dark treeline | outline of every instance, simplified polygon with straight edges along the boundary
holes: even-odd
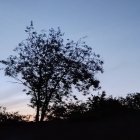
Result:
[[[69,103],[63,102],[54,104],[51,106],[49,106],[48,112],[46,115],[46,121],[62,120],[79,121],[95,121],[99,119],[101,120],[102,119],[112,117],[117,115],[121,116],[119,115],[127,114],[127,115],[131,114],[135,114],[140,113],[140,93],[137,93],[129,94],[125,97],[118,97],[118,98],[110,96],[108,98],[104,91],[102,93],[97,95],[93,95],[85,102],[77,100],[76,102],[67,102]],[[7,112],[5,108],[1,107],[0,114],[0,122],[25,122],[29,121],[30,116],[25,116],[21,115],[17,112],[15,112],[11,113]]]
[[[109,96],[108,98],[105,93],[106,92],[102,92],[102,94],[94,95],[91,96],[86,102],[78,101],[76,103],[72,103],[56,104],[51,107],[50,108],[51,111],[49,113],[47,118],[49,119],[47,120],[53,120],[57,119],[66,120],[74,120],[79,121],[86,120],[84,121],[93,120],[102,119],[108,117],[117,116],[115,115],[131,114],[140,113],[140,93],[128,94],[125,98],[121,97],[116,98],[116,97]]]

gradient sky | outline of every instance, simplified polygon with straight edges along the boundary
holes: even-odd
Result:
[[[119,96],[125,96],[127,93],[140,92],[140,0],[37,0],[21,0],[23,1],[15,0],[0,0],[0,59],[6,58],[13,53],[12,51],[18,44],[20,42],[26,38],[26,35],[24,31],[26,26],[29,25],[31,20],[33,20],[35,28],[39,31],[43,29],[47,30],[52,27],[55,28],[60,27],[63,33],[65,31],[65,37],[75,40],[79,39],[80,37],[87,36],[86,40],[87,44],[91,46],[96,53],[100,54],[104,62],[104,73],[97,76],[101,82],[102,90],[106,91],[108,95]],[[3,72],[1,70],[0,75],[0,105],[6,106],[10,111],[20,111],[20,113],[31,113],[32,110],[28,107],[27,108],[27,103],[29,103],[29,98],[22,91],[22,87],[16,84],[9,83],[12,79],[3,76]]]

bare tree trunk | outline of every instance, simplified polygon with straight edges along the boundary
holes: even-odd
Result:
[[[48,100],[48,102],[46,97],[46,102],[45,103],[42,107],[41,114],[40,121],[44,121],[44,120],[46,113],[46,112],[48,108],[49,102],[51,100]]]
[[[35,122],[39,122],[39,106],[37,104],[36,113]]]
[[[51,92],[49,95],[49,97],[46,96],[43,106],[42,105],[41,116],[40,121],[44,121],[44,120],[46,113],[46,112],[48,108],[49,103],[53,93]]]
[[[44,120],[46,113],[49,103],[49,101],[48,101],[46,102],[45,102],[44,106],[42,106],[41,114],[40,121],[44,121]]]
[[[46,110],[47,109],[43,108],[41,114],[40,122],[41,120],[41,122],[44,121],[45,116],[46,112]]]

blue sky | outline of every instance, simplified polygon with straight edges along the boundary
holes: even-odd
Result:
[[[111,94],[114,96],[125,96],[127,93],[140,92],[140,76],[139,72],[140,68],[140,1],[138,0],[41,0],[37,1],[33,0],[23,0],[25,1],[13,0],[10,1],[6,0],[0,0],[0,59],[4,59],[14,52],[11,51],[18,45],[19,41],[20,42],[26,38],[26,35],[24,31],[26,26],[29,25],[31,20],[33,20],[35,28],[39,31],[43,29],[47,30],[52,27],[55,28],[60,27],[63,32],[65,32],[65,37],[75,40],[79,39],[80,37],[87,36],[86,40],[87,44],[91,46],[95,52],[100,54],[105,63],[104,66],[104,73],[101,75],[97,75],[101,82],[102,90],[105,90],[109,95]],[[12,79],[4,77],[2,72],[0,72],[0,86],[1,84],[0,93],[0,105],[7,106],[10,111],[14,111],[29,112],[31,111],[26,104],[29,103],[29,97],[26,97],[22,91],[22,87],[18,85],[11,83],[7,81],[12,81]]]

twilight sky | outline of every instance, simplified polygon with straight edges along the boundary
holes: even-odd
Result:
[[[26,35],[24,31],[26,26],[29,25],[31,20],[33,20],[35,28],[39,31],[43,29],[47,30],[52,27],[55,28],[60,27],[63,33],[65,31],[65,37],[71,39],[76,40],[84,36],[88,36],[85,40],[89,46],[91,46],[96,53],[100,54],[104,62],[104,73],[101,75],[97,75],[97,76],[101,82],[102,90],[106,91],[108,95],[119,96],[125,96],[127,93],[140,92],[140,24],[140,0],[37,0],[25,0],[21,1],[17,0],[0,0],[0,59],[6,58],[13,53],[12,51],[20,42],[26,38]],[[4,77],[2,70],[0,73],[0,105],[6,106],[10,111],[20,111],[20,113],[31,113],[32,110],[28,107],[27,108],[27,103],[29,103],[29,98],[22,91],[22,87],[16,84],[11,83],[12,79],[10,78]]]

